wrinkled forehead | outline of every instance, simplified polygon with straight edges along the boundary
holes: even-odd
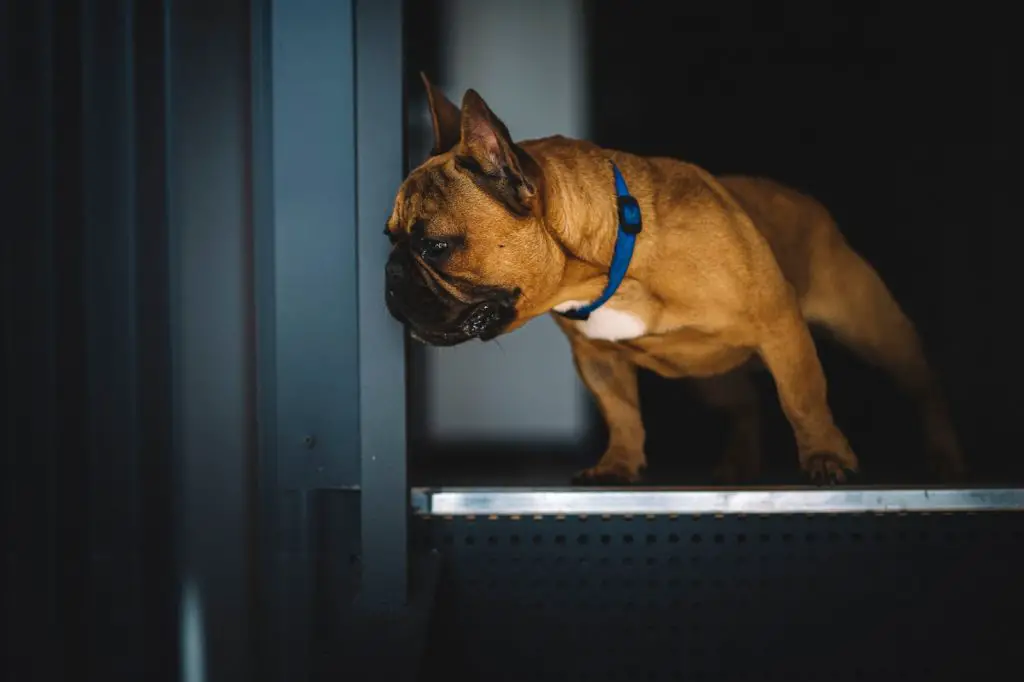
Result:
[[[412,171],[402,184],[398,192],[388,224],[391,230],[408,230],[416,220],[428,220],[449,208],[456,202],[456,194],[465,184],[464,180],[450,164],[439,158],[434,158]]]

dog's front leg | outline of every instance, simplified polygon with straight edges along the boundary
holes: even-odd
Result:
[[[636,483],[646,465],[644,450],[645,433],[640,414],[636,367],[616,351],[596,347],[584,340],[572,340],[572,348],[575,365],[582,380],[594,396],[609,431],[609,442],[604,454],[596,465],[580,472],[574,478],[574,482],[586,485],[626,483]]]
[[[827,399],[826,382],[813,339],[806,323],[794,304],[761,325],[761,337],[758,350],[774,379],[783,410],[794,432],[798,448],[800,467],[817,483],[840,483],[845,481],[848,473],[856,473],[859,468],[858,460],[844,435],[835,424]]]

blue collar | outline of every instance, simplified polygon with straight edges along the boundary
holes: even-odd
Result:
[[[642,229],[641,211],[638,202],[629,193],[625,180],[617,166],[613,162],[612,166],[614,177],[617,200],[618,232],[607,282],[603,292],[596,300],[582,307],[558,313],[569,319],[578,320],[586,320],[592,312],[608,301],[615,293],[623,280],[630,264],[634,249],[636,237]]]

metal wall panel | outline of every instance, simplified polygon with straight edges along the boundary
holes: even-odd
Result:
[[[945,514],[817,514],[644,516],[424,517],[414,525],[418,547],[438,549],[445,566],[424,679],[559,680],[657,680],[841,680],[980,679],[1014,669],[1019,638],[1018,615],[1024,604],[1019,546],[1024,537],[1024,517],[1018,511]]]
[[[272,193],[274,306],[278,483],[285,488],[355,486],[359,479],[359,370],[357,312],[356,184],[354,48],[352,2],[322,0],[276,0],[270,3],[270,82],[271,186],[267,188]]]
[[[167,5],[169,67],[166,82],[170,308],[172,368],[174,475],[180,657],[184,680],[253,678],[252,584],[256,574],[253,555],[256,446],[254,305],[252,283],[252,224],[249,206],[249,3],[245,0],[213,4],[189,0],[174,0]]]
[[[347,640],[354,595],[359,592],[360,616],[401,613],[408,596],[404,333],[383,307],[382,268],[389,246],[382,232],[393,194],[401,180],[404,155],[401,22],[401,1],[343,2],[256,2],[252,30],[253,92],[253,164],[257,321],[259,352],[262,466],[266,528],[262,538],[268,627],[261,640],[273,657],[264,673],[268,679],[317,679],[338,663],[338,639]]]
[[[5,3],[3,10],[4,101],[14,102],[4,157],[10,212],[4,236],[6,439],[4,470],[7,568],[4,599],[6,665],[10,679],[173,679],[177,677],[171,482],[170,366],[165,161],[166,16],[158,12],[137,16],[132,2]]]
[[[262,680],[310,679],[316,672],[316,574],[319,549],[315,541],[321,529],[317,489],[331,488],[358,489],[360,464],[357,248],[356,243],[355,75],[353,7],[351,2],[260,0],[252,3],[250,34],[252,195],[255,314],[257,346],[261,501],[261,611],[264,626],[259,638]]]
[[[402,0],[357,0],[355,4],[358,221],[355,242],[358,252],[359,306],[358,310],[361,480],[362,556],[361,607],[390,611],[404,606],[408,596],[408,484],[407,479],[405,331],[386,311],[383,295],[383,266],[391,247],[382,232],[403,175],[404,143],[402,12]]]

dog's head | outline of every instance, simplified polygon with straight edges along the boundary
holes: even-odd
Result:
[[[393,245],[386,267],[385,297],[390,314],[408,327],[415,338],[432,345],[453,345],[477,338],[485,341],[516,328],[543,311],[543,303],[557,289],[565,258],[544,224],[544,174],[538,162],[511,140],[508,130],[474,89],[466,92],[460,109],[424,77],[433,125],[434,145],[430,157],[408,175],[399,190],[385,230]]]

